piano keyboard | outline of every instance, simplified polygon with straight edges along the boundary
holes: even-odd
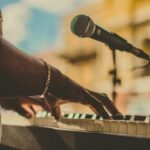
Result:
[[[2,114],[2,124],[8,125],[15,125],[19,123],[19,125],[28,126],[38,126],[48,128],[58,128],[64,130],[70,130],[82,132],[95,132],[99,133],[112,134],[128,136],[132,136],[150,138],[150,116],[137,116],[125,115],[123,119],[118,116],[114,118],[112,119],[114,120],[106,120],[101,117],[101,116],[94,114],[84,114],[74,113],[66,114],[57,121],[52,117],[50,113],[48,113],[45,111],[41,112],[38,112],[36,116],[37,117],[35,117],[31,119],[26,119],[16,114],[15,117],[6,114],[3,116]],[[9,116],[10,118],[7,117]]]

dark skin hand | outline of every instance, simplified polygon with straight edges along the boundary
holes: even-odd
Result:
[[[30,118],[36,115],[36,113],[45,109],[47,110],[47,105],[46,107],[45,103],[42,98],[37,97],[39,96],[36,96],[32,97],[22,97],[0,98],[0,103],[2,107],[3,108],[7,110],[13,110],[20,114],[21,115],[25,117]]]
[[[64,103],[72,102],[79,103],[86,105],[88,105],[96,114],[100,114],[103,118],[107,119],[111,119],[112,118],[108,115],[110,114],[113,116],[120,115],[122,115],[121,114],[109,98],[104,94],[99,93],[91,91],[83,87],[69,78],[65,75],[55,68],[51,66],[51,81],[49,87],[47,95],[46,93],[46,98],[50,104],[52,113],[55,117],[57,119],[59,119],[60,115],[60,108],[59,106]]]
[[[45,88],[45,84],[47,80],[47,68],[42,60],[39,59],[27,54],[22,52],[1,37],[0,38],[0,97],[13,97],[17,96],[24,97],[32,96],[41,94]],[[110,119],[108,112],[112,115],[116,115],[121,114],[106,95],[105,95],[88,90],[72,80],[70,78],[63,74],[57,69],[50,65],[50,83],[47,92],[45,96],[47,100],[47,105],[49,109],[57,120],[60,116],[60,107],[59,109],[60,104],[65,103],[71,102],[80,103],[90,106],[97,114],[101,114],[103,118]],[[13,98],[11,103],[15,103]]]
[[[25,117],[30,118],[36,115],[36,113],[43,110],[50,111],[54,117],[58,120],[60,117],[61,116],[60,105],[71,102],[69,100],[65,100],[59,99],[51,95],[47,97],[48,98],[50,102],[48,102],[44,99],[37,96],[29,97],[23,97],[5,98],[0,98],[0,103],[2,107],[3,108],[7,110],[13,110],[17,112],[21,115]],[[107,111],[114,115],[117,114],[119,115],[120,113],[116,108],[109,98],[104,94],[100,94],[90,91],[98,100],[98,105],[104,105],[107,109]],[[95,113],[100,114],[93,106],[87,103],[81,103],[87,105],[95,112]]]
[[[109,113],[113,116],[120,116],[120,118],[122,118],[122,114],[119,111],[115,106],[111,100],[104,94],[98,93],[91,91],[90,91],[88,96],[93,100],[91,101],[83,100],[78,101],[78,103],[80,103],[86,105],[90,107],[92,111],[103,116],[103,118],[108,119],[113,119],[112,117],[107,114]],[[61,99],[54,96],[50,94],[49,93],[46,97],[49,104],[49,109],[56,120],[60,120],[59,119],[61,115],[60,105],[71,102],[77,103],[77,101],[78,100],[73,100]]]

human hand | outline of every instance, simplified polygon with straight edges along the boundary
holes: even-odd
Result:
[[[44,110],[42,109],[47,109],[47,107],[44,102],[43,99],[44,98],[40,98],[37,96],[33,96],[35,97],[16,97],[6,98],[2,98],[0,99],[0,103],[3,108],[7,110],[13,110],[24,116],[28,118],[32,117],[39,111]]]
[[[50,105],[52,114],[53,114],[56,119],[59,119],[60,115],[60,105],[64,103],[72,102],[79,103],[87,105],[96,113],[102,115],[103,118],[108,119],[110,118],[110,115],[115,116],[115,115],[119,115],[121,114],[111,101],[106,95],[94,92],[84,88],[63,74],[55,68],[53,67],[51,67],[51,80],[50,85],[48,91],[45,96],[45,97]]]

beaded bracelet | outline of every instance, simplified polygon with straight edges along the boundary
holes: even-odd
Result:
[[[47,62],[42,59],[40,59],[44,62],[45,66],[45,67],[47,71],[47,79],[45,85],[45,87],[41,95],[45,95],[47,92],[49,87],[51,76],[50,71],[50,67],[47,63]]]

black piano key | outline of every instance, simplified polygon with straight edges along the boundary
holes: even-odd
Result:
[[[121,115],[114,115],[113,117],[112,115],[112,119],[117,120],[124,120],[125,116]]]
[[[101,115],[97,115],[96,118],[96,120],[99,120],[102,116]]]
[[[83,114],[79,114],[79,118],[77,119],[80,119],[82,115]]]
[[[68,118],[69,114],[64,114],[63,118],[64,116],[64,118]]]
[[[134,118],[135,121],[145,121],[146,117],[146,116],[135,115]]]
[[[132,116],[130,115],[125,115],[124,118],[124,120],[130,120]]]
[[[86,114],[85,119],[92,119],[93,114]]]

